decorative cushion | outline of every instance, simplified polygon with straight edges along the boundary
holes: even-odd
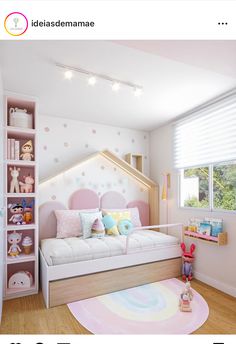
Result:
[[[112,214],[112,215],[114,218],[113,213],[125,213],[129,212],[130,214],[130,216],[126,219],[130,219],[134,227],[141,227],[142,225],[141,221],[140,220],[139,211],[137,207],[135,207],[133,208],[115,209],[102,209],[103,214]],[[119,220],[123,219],[124,218],[120,218]]]
[[[98,218],[93,222],[91,230],[92,237],[99,238],[101,238],[105,236],[105,228],[103,223],[101,219],[99,218]]]
[[[80,213],[81,225],[82,223],[83,239],[85,239],[91,237],[92,233],[92,226],[95,220],[98,219],[102,219],[102,213],[100,212],[82,212]]]
[[[115,235],[115,236],[119,235],[119,232],[116,223],[117,225],[117,223],[111,215],[105,215],[102,220],[104,225],[106,229],[106,233],[109,235]]]
[[[124,220],[119,221],[118,226],[119,233],[122,235],[127,235],[132,231],[133,225],[131,221],[126,219]]]
[[[57,221],[57,238],[64,238],[81,236],[82,234],[82,228],[79,213],[82,212],[95,212],[99,210],[97,209],[91,209],[87,210],[55,210],[55,214]]]
[[[129,219],[129,220],[131,219],[131,215],[130,211],[126,210],[114,211],[110,210],[106,210],[105,214],[107,215],[111,215],[116,222],[117,223],[121,220],[125,219]]]

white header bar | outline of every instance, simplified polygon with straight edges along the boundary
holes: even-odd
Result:
[[[235,18],[236,8],[236,1],[214,1],[210,0],[200,1],[187,0],[183,1],[152,1],[148,0],[142,1],[134,1],[130,0],[122,1],[55,1],[0,1],[0,40],[16,39],[20,40],[43,39],[49,40],[54,39],[113,39],[196,39],[236,39],[236,22]],[[24,16],[17,19],[18,14],[8,15],[12,13],[21,12]],[[28,20],[27,30],[24,21],[24,17]],[[16,33],[21,35],[11,35]]]

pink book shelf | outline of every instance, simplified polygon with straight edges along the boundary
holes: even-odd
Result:
[[[217,237],[213,236],[206,235],[196,232],[186,230],[185,229],[184,234],[186,237],[191,237],[197,239],[199,239],[203,241],[214,243],[220,245],[226,245],[227,243],[227,234],[226,232],[220,233]]]
[[[38,224],[37,205],[38,167],[37,144],[37,100],[30,97],[7,93],[5,96],[5,154],[4,158],[5,166],[5,227],[6,237],[5,250],[5,290],[4,295],[5,299],[14,298],[34,294],[38,292]],[[10,238],[15,241],[10,243]]]

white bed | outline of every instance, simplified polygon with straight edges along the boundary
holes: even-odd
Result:
[[[39,212],[41,245],[40,250],[40,271],[42,290],[46,306],[51,307],[131,287],[156,281],[179,276],[181,272],[181,251],[179,243],[182,237],[182,224],[175,224],[150,226],[146,224],[142,227],[136,228],[127,236],[112,237],[108,236],[101,239],[94,238],[84,239],[78,237],[63,239],[56,239],[57,226],[55,214],[55,210],[67,209],[62,203],[51,201],[42,205]],[[77,191],[76,196],[79,201],[73,202],[73,209],[87,209],[102,208],[100,203],[93,202],[90,207],[85,208]],[[137,200],[137,206],[144,219],[148,217],[148,205]],[[168,230],[170,235],[159,232],[163,227]],[[178,229],[172,233],[172,229]]]

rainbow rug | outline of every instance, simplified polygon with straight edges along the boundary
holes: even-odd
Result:
[[[208,319],[209,310],[206,301],[193,289],[194,297],[191,303],[192,311],[191,313],[180,312],[178,307],[179,297],[185,284],[175,278],[171,279],[132,288],[88,299],[68,304],[70,310],[79,323],[89,330],[91,333],[98,334],[190,334],[200,327]]]

